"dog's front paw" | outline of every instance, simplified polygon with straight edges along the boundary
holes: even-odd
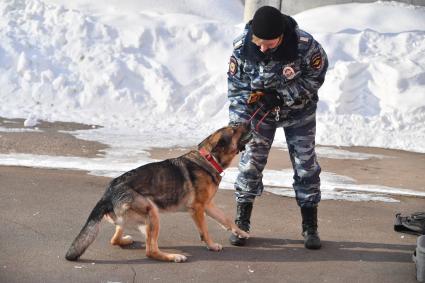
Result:
[[[217,243],[213,243],[213,244],[207,246],[208,250],[213,251],[221,251],[223,249],[222,245],[221,245]]]
[[[247,238],[245,239],[249,238],[249,233],[246,232],[240,229],[234,229],[236,230],[232,231],[232,233],[240,238]]]
[[[183,262],[187,261],[187,257],[183,255],[179,254],[173,254],[174,258],[173,261],[179,263],[179,262]]]
[[[129,245],[133,244],[134,241],[130,235],[125,235],[127,236],[122,237],[120,245]]]

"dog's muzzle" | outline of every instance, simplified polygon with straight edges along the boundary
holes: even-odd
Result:
[[[242,131],[242,134],[238,142],[238,153],[245,150],[245,145],[249,142],[252,137],[252,132],[248,123],[236,122],[232,122],[228,125],[231,126],[233,128],[239,130],[237,131]]]
[[[253,131],[249,130],[247,132],[242,135],[239,141],[238,146],[238,151],[240,152],[245,150],[245,145],[251,140],[252,136],[252,132]]]

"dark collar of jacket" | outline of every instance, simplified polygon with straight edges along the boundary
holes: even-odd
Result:
[[[284,32],[284,38],[283,42],[279,46],[273,53],[267,55],[260,51],[259,47],[252,42],[252,31],[251,22],[253,21],[248,22],[245,28],[248,30],[245,37],[244,42],[242,53],[247,60],[255,62],[267,61],[269,60],[280,61],[285,63],[294,61],[298,56],[298,37],[296,32],[297,24],[295,20],[292,17],[282,14],[286,23],[286,28]]]

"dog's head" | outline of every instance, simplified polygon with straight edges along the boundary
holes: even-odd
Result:
[[[244,150],[246,145],[251,138],[252,134],[250,129],[247,124],[240,123],[221,128],[209,136],[198,145],[198,149],[203,148],[212,154],[223,168],[227,168],[230,164],[232,160],[239,152]]]

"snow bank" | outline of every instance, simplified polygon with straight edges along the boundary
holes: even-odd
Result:
[[[71,121],[104,126],[103,133],[120,133],[143,141],[145,146],[166,146],[195,144],[214,129],[227,123],[226,75],[228,58],[231,52],[233,38],[240,32],[242,9],[240,1],[185,1],[182,5],[172,1],[151,1],[111,0],[99,3],[85,0],[70,1],[56,0],[5,0],[0,3],[0,75],[1,93],[0,116],[17,118]],[[311,32],[323,44],[330,58],[330,67],[326,81],[320,92],[317,137],[318,143],[326,145],[357,145],[393,148],[425,152],[425,8],[391,2],[378,2],[369,4],[348,4],[348,8],[338,5],[310,10],[295,16],[302,28]],[[276,144],[283,144],[284,138],[280,132]]]
[[[229,48],[236,28],[190,15],[152,15],[147,13],[143,15],[144,25],[140,26],[137,45],[124,46],[117,31],[78,11],[65,9],[61,6],[49,5],[37,0],[17,1],[2,2],[0,6],[1,19],[0,48],[0,80],[2,85],[0,115],[10,117],[24,117],[35,115],[41,119],[73,121],[114,127],[145,128],[149,130],[164,129],[180,120],[182,125],[207,120],[221,110],[226,102],[223,96],[225,92],[225,73],[228,56],[222,51]]]

